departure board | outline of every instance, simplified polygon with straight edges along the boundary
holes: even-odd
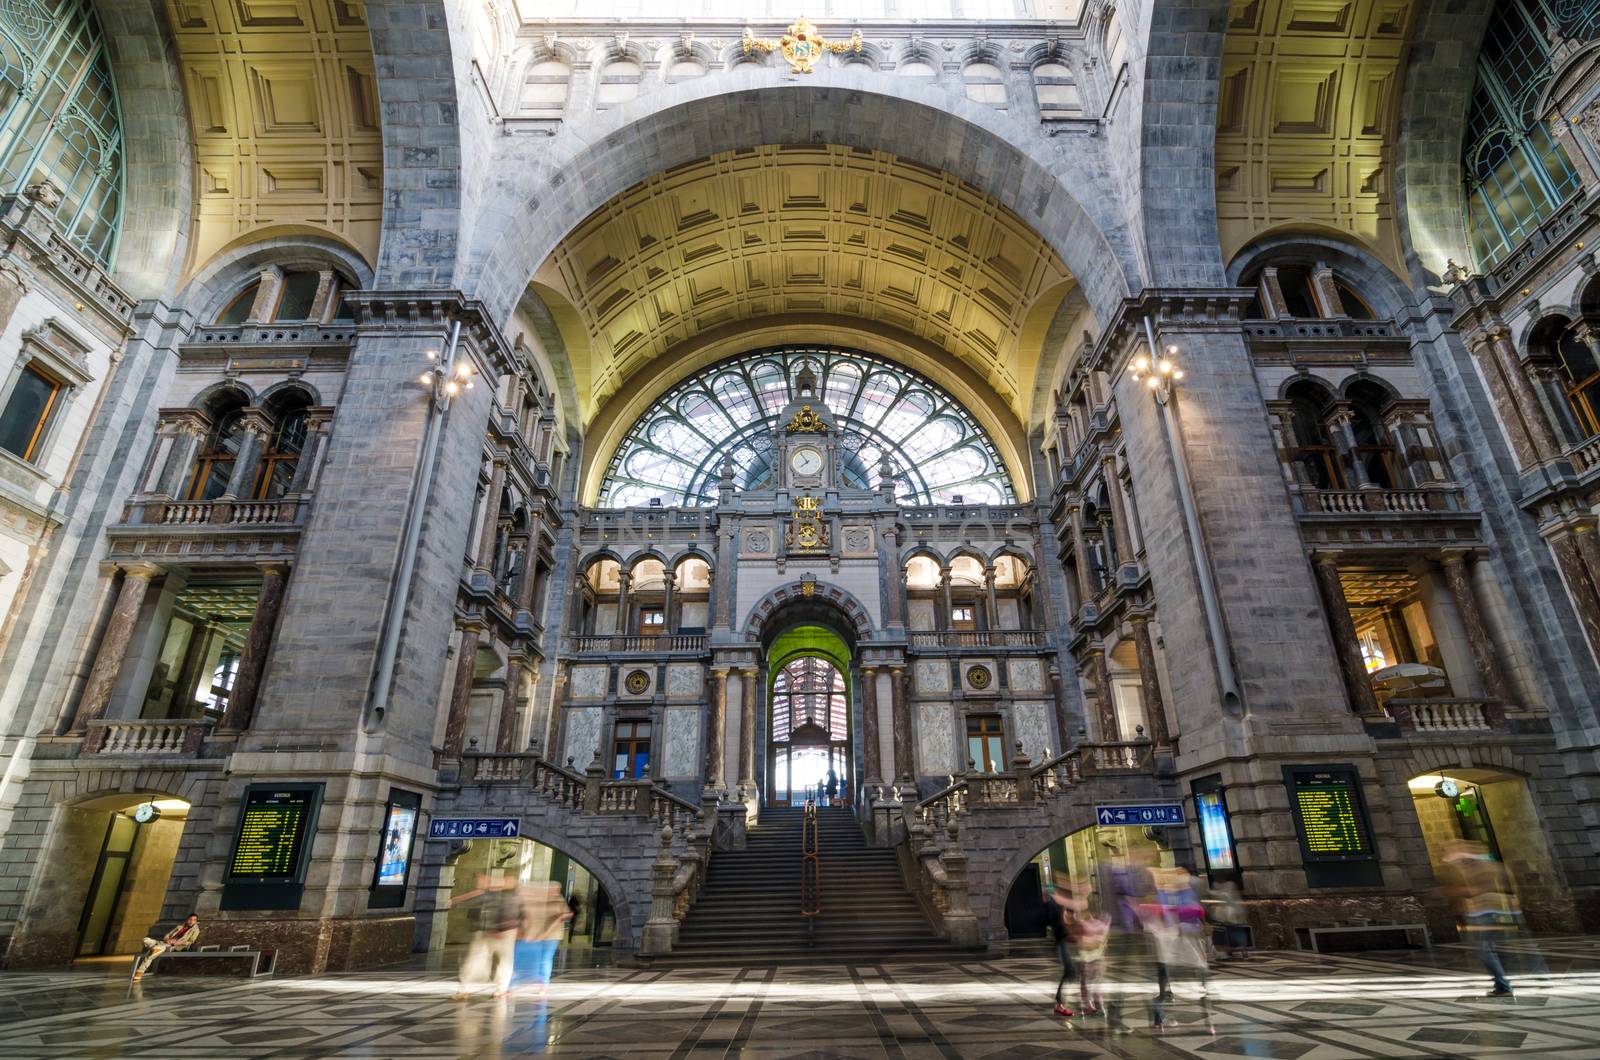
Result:
[[[1290,794],[1300,829],[1304,853],[1308,859],[1343,860],[1366,858],[1371,856],[1360,804],[1356,775],[1343,770],[1296,770],[1290,778]]]
[[[228,875],[231,880],[269,882],[292,880],[298,875],[319,792],[315,784],[277,787],[253,787],[246,792]]]

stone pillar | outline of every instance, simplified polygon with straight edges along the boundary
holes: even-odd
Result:
[[[279,295],[283,282],[282,274],[276,268],[268,266],[260,272],[258,285],[251,309],[246,319],[247,323],[269,321],[273,318],[279,299]]]
[[[1353,707],[1358,715],[1375,716],[1383,713],[1377,702],[1360,650],[1356,632],[1339,576],[1336,552],[1318,552],[1313,555],[1313,567],[1322,595],[1336,654]]]
[[[196,410],[176,422],[172,444],[153,491],[160,496],[175,500],[182,499],[192,474],[196,457],[209,425],[203,414]]]
[[[240,445],[234,461],[225,495],[233,499],[247,499],[252,496],[263,452],[273,429],[273,424],[264,410],[252,407],[244,410],[240,422]]]
[[[461,636],[458,649],[445,735],[443,753],[446,758],[460,757],[465,743],[465,737],[479,636],[484,628],[483,624],[473,619],[461,624]]]
[[[87,724],[103,717],[125,661],[136,623],[152,579],[161,569],[151,564],[130,564],[123,568],[124,575],[108,625],[103,636],[92,668],[79,701],[72,731],[83,733]]]
[[[1371,481],[1364,463],[1358,456],[1353,425],[1353,409],[1349,403],[1341,401],[1334,403],[1326,415],[1324,425],[1339,454],[1347,475],[1347,487],[1351,489],[1372,489],[1375,484]]]
[[[1114,454],[1106,454],[1103,460],[1103,471],[1106,488],[1110,503],[1114,545],[1117,552],[1119,566],[1133,564],[1135,555],[1127,514],[1123,501]]]
[[[1541,461],[1552,459],[1564,450],[1555,437],[1514,347],[1507,329],[1500,327],[1490,332],[1491,348],[1502,369],[1512,401],[1525,421],[1536,458]]]
[[[1055,718],[1059,745],[1056,749],[1058,753],[1066,751],[1071,740],[1072,728],[1062,681],[1061,669],[1052,662],[1049,668],[1049,678],[1053,694]]]
[[[1148,614],[1135,613],[1130,615],[1141,679],[1141,693],[1151,740],[1155,748],[1170,746],[1171,740],[1154,650],[1148,627]]]
[[[1570,444],[1580,442],[1588,437],[1588,431],[1579,423],[1574,409],[1566,393],[1566,375],[1558,365],[1546,362],[1527,364],[1527,371],[1544,410],[1556,426],[1556,433]],[[1579,324],[1574,330],[1578,335],[1593,334],[1586,326]]]
[[[629,601],[630,573],[624,570],[619,572],[619,587],[616,605],[616,613],[613,625],[613,633],[620,635],[628,634],[627,623],[627,616]]]
[[[1530,468],[1538,459],[1524,421],[1513,401],[1505,381],[1503,369],[1493,351],[1493,343],[1486,334],[1480,332],[1470,336],[1469,346],[1479,365],[1492,402],[1498,411],[1510,446],[1519,468]]]
[[[865,665],[861,670],[862,680],[862,699],[863,781],[864,785],[881,785],[883,781],[881,773],[881,753],[879,743],[878,702],[876,683],[879,668]]]
[[[290,492],[307,493],[314,489],[316,471],[320,461],[321,452],[328,439],[328,430],[334,410],[330,407],[317,407],[306,411],[306,435],[289,488]]]
[[[986,628],[991,630],[999,628],[1000,624],[996,587],[996,569],[993,564],[987,564],[984,568],[984,583],[986,592],[988,613],[987,618]]]
[[[1470,651],[1487,695],[1510,706],[1512,699],[1498,656],[1491,632],[1476,599],[1464,556],[1459,552],[1446,552],[1441,561],[1445,577],[1467,636]]]
[[[1091,588],[1089,563],[1080,504],[1075,500],[1068,505],[1067,510],[1075,560],[1076,578],[1079,594],[1079,609],[1091,602],[1095,595]]]
[[[673,609],[675,601],[675,588],[676,570],[671,567],[665,567],[664,572],[665,577],[663,603],[663,633],[670,635],[677,631],[677,625],[673,617]]]
[[[711,695],[707,714],[704,767],[704,784],[707,791],[720,788],[723,780],[723,746],[727,697],[727,680],[730,670],[726,667],[715,667],[713,671]]]
[[[879,536],[879,557],[880,567],[887,575],[884,581],[886,608],[886,626],[890,628],[903,628],[905,624],[905,591],[904,578],[900,566],[897,544],[898,536],[893,525],[881,529]]]
[[[523,674],[522,660],[513,654],[507,661],[506,682],[497,729],[494,750],[501,753],[513,752],[519,715],[518,704]]]
[[[894,726],[894,751],[897,780],[914,784],[916,775],[914,758],[912,725],[909,706],[906,695],[904,668],[899,666],[890,666],[892,715]]]
[[[1276,267],[1267,267],[1261,271],[1259,283],[1260,293],[1264,311],[1270,319],[1289,318],[1291,315],[1287,307]]]
[[[940,629],[949,629],[953,610],[951,570],[948,566],[941,566],[940,571],[941,575],[939,589],[942,602],[942,620],[939,624]]]
[[[757,713],[756,695],[759,678],[759,668],[747,667],[741,671],[741,714],[739,764],[739,788],[753,798],[756,792],[755,760]]]
[[[1109,679],[1109,673],[1104,650],[1099,647],[1088,649],[1090,673],[1096,692],[1100,742],[1114,742],[1122,739]]]
[[[561,764],[559,739],[563,699],[570,675],[568,663],[558,663],[552,684],[550,700],[550,708],[546,722],[545,759],[551,762]]]
[[[248,729],[254,714],[260,682],[282,604],[289,570],[286,563],[260,563],[262,583],[244,647],[239,660],[237,674],[222,727],[224,731],[242,732]]]
[[[474,563],[476,570],[488,576],[493,569],[499,526],[499,514],[507,467],[500,459],[492,462],[491,474],[483,520],[474,554]]]

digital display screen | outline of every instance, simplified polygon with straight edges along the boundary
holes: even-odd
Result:
[[[297,877],[311,826],[318,790],[314,785],[278,788],[252,788],[246,792],[228,877],[243,882],[277,882],[293,880]]]
[[[418,813],[417,807],[391,804],[386,824],[376,883],[379,886],[405,886]]]
[[[1293,773],[1290,785],[1291,800],[1300,828],[1305,855],[1311,859],[1338,860],[1371,857],[1371,851],[1362,820],[1355,776],[1351,772],[1306,770]]]
[[[1233,870],[1236,866],[1226,812],[1220,791],[1195,792],[1195,802],[1204,844],[1208,867],[1214,872]]]

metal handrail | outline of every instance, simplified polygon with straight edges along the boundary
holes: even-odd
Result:
[[[815,920],[820,911],[820,873],[817,804],[815,798],[807,798],[804,805],[802,821],[801,909],[799,914],[806,920],[808,941],[813,941]]]

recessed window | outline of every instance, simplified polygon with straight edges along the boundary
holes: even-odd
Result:
[[[236,326],[241,324],[248,318],[259,289],[259,279],[248,285],[231,300],[214,321],[219,326]]]
[[[272,318],[278,321],[302,321],[310,319],[320,281],[320,273],[308,271],[292,271],[283,277],[278,306]]]
[[[4,410],[0,415],[0,447],[27,461],[37,461],[47,425],[65,387],[61,381],[30,365],[23,368]]]
[[[613,779],[640,779],[648,774],[651,740],[651,723],[647,721],[621,721],[616,724],[614,742]]]
[[[639,631],[641,635],[658,635],[665,631],[665,613],[659,609],[647,609],[640,612],[639,619]]]
[[[960,631],[971,631],[976,629],[976,622],[975,609],[972,605],[964,604],[952,607],[950,615],[950,629]]]
[[[983,772],[994,773],[1004,768],[1003,751],[1004,735],[1002,721],[999,715],[972,715],[967,718],[968,757],[975,767]]]
[[[193,501],[210,501],[218,499],[227,491],[242,439],[242,411],[234,410],[221,415],[207,435],[204,445],[198,457],[186,499]]]
[[[267,447],[263,454],[259,473],[252,495],[258,499],[277,499],[287,493],[293,481],[307,435],[307,416],[304,408],[286,410],[278,419]]]

